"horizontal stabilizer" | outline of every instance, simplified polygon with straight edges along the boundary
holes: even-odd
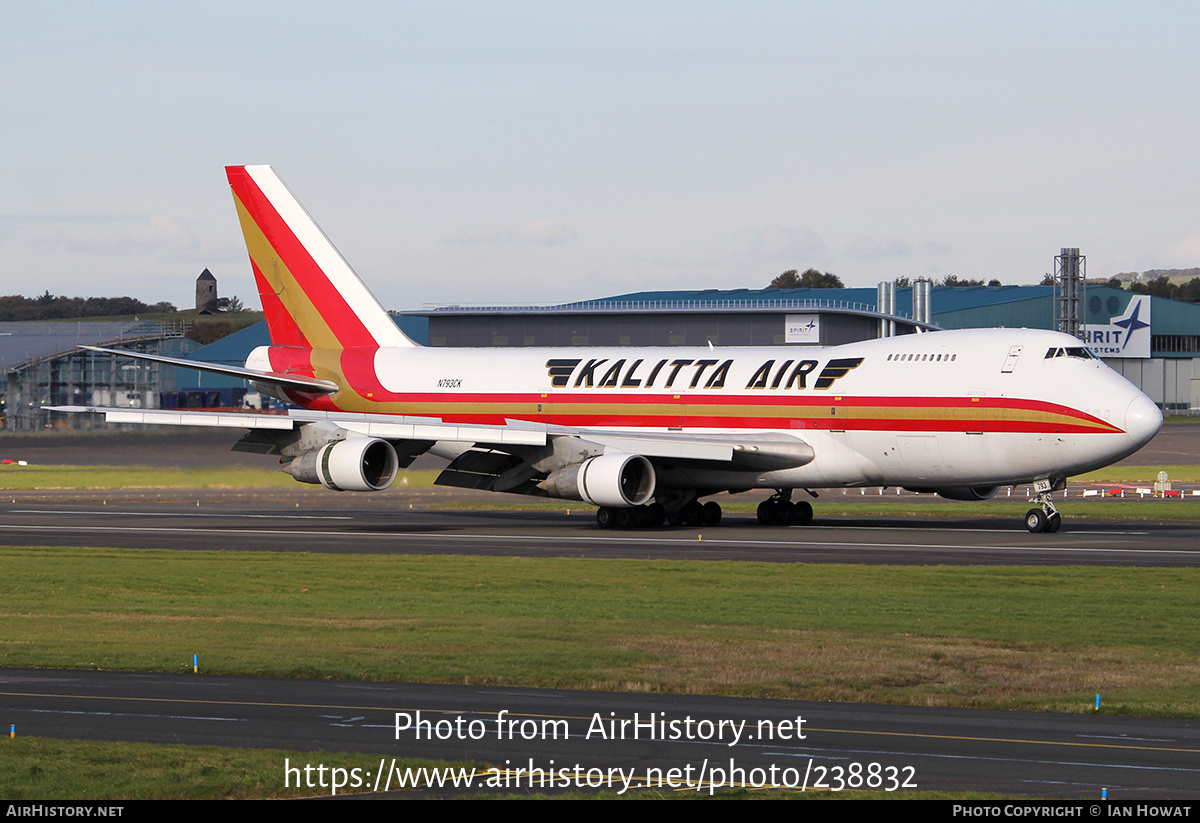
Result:
[[[318,394],[334,394],[341,388],[334,382],[306,376],[277,372],[266,372],[248,368],[222,365],[179,358],[84,345],[80,347],[92,351],[171,365],[203,372],[232,376],[289,389]]]

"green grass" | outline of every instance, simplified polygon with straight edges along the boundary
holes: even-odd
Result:
[[[272,488],[293,486],[297,481],[276,469],[133,467],[83,466],[16,466],[0,465],[0,489],[15,491],[62,489],[127,489],[160,488]]]
[[[0,740],[0,801],[84,800],[117,802],[144,799],[193,800],[325,797],[334,795],[332,767],[345,770],[339,781],[352,782],[356,768],[362,785],[342,787],[335,794],[371,796],[368,772],[373,780],[382,759],[377,755],[226,748],[221,747],[26,738]],[[715,799],[938,799],[977,800],[1000,797],[982,793],[951,793],[904,789],[891,792],[855,790],[811,790],[807,791],[739,790],[716,791]],[[708,791],[634,789],[622,794],[612,791],[531,796],[546,799],[700,800],[709,798]],[[453,762],[396,758],[396,769],[432,768],[476,769],[476,786],[486,784],[488,765],[476,762]],[[492,798],[531,797],[524,792],[507,795],[494,791],[484,794],[465,792],[461,795]],[[317,766],[326,765],[324,789]],[[285,786],[285,766],[299,770],[290,775]],[[302,780],[306,785],[311,777],[314,787],[295,785]],[[303,766],[311,765],[314,771],[306,773]],[[424,796],[416,789],[411,796]]]
[[[227,748],[218,747],[6,737],[0,741],[0,800],[76,800],[201,799],[265,799],[330,796],[333,792],[331,771],[325,774],[326,789],[320,787],[321,775],[315,768],[321,764],[347,770],[347,785],[353,769],[359,769],[360,785],[364,774],[375,775],[380,765],[380,755]],[[487,768],[483,763],[449,762],[397,758],[397,768]],[[291,787],[285,786],[285,765],[301,769],[290,776]],[[339,794],[365,792],[361,787],[340,789]],[[310,763],[315,769],[306,774],[302,767]],[[308,787],[308,774],[315,786]]]
[[[612,560],[185,552],[63,548],[0,549],[0,658],[8,665],[187,671],[196,652],[205,672],[743,695],[914,704],[1084,711],[1099,691],[1107,711],[1200,716],[1200,569],[904,567]]]
[[[1159,471],[1166,471],[1171,481],[1182,483],[1193,483],[1200,482],[1200,465],[1169,465],[1165,466],[1112,466],[1071,478],[1072,483],[1092,484],[1113,483],[1135,483],[1152,484],[1157,478]]]
[[[1096,691],[1104,696],[1104,712],[1200,716],[1200,569],[807,566],[748,563],[178,552],[63,548],[0,548],[0,658],[8,665],[189,671],[194,651],[206,672],[731,694],[1087,712]],[[376,770],[379,756],[18,739],[0,739],[0,799],[265,798],[324,794],[320,789],[283,789],[283,760]],[[718,798],[852,799],[864,793],[729,792]],[[699,799],[694,792],[638,792],[625,797]],[[902,793],[878,797],[981,797]]]

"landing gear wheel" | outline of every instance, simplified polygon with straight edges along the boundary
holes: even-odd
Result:
[[[792,489],[775,489],[776,493],[766,500],[759,504],[757,511],[759,523],[763,525],[806,525],[812,518],[812,506],[805,502],[793,503],[791,499]]]
[[[757,518],[760,524],[768,526],[773,525],[777,522],[777,510],[775,505],[771,500],[767,500],[760,503],[757,508]]]
[[[701,504],[693,500],[684,507],[681,512],[681,519],[683,524],[690,527],[695,527],[703,524],[704,516],[704,510]]]
[[[646,507],[647,521],[649,526],[656,528],[661,527],[666,522],[667,516],[665,508],[661,503],[656,502]]]
[[[714,501],[709,501],[703,505],[702,509],[703,513],[703,525],[708,527],[717,526],[721,522],[722,516],[722,510],[720,505]]]
[[[788,526],[792,525],[795,511],[795,506],[790,500],[780,500],[775,503],[776,519],[776,524],[784,526]]]
[[[616,523],[616,513],[613,508],[605,506],[598,509],[596,514],[597,524],[600,529],[610,529],[614,527]]]
[[[1031,509],[1025,516],[1026,526],[1031,533],[1039,533],[1043,532],[1054,533],[1058,531],[1061,526],[1062,519],[1053,502],[1052,482],[1048,480],[1040,480],[1034,485],[1037,493],[1033,499],[1034,505],[1039,505],[1041,509]]]
[[[1046,531],[1049,523],[1049,519],[1045,513],[1040,509],[1031,509],[1026,513],[1025,522],[1027,528],[1030,533],[1041,533]]]
[[[811,504],[806,501],[800,501],[795,504],[791,521],[794,525],[801,526],[809,525],[812,521],[813,517],[813,508]]]

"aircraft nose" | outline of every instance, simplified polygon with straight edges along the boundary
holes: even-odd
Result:
[[[1149,441],[1160,430],[1163,420],[1163,415],[1159,409],[1149,397],[1139,392],[1127,407],[1125,429],[1127,433],[1139,448]]]

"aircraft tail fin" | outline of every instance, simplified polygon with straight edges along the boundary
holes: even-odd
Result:
[[[326,349],[406,347],[416,345],[401,332],[370,291],[271,167],[267,165],[226,167],[273,345]]]

